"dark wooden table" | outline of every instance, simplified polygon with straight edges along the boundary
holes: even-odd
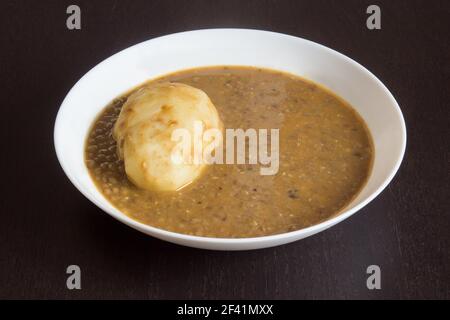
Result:
[[[450,298],[449,142],[449,68],[450,50],[448,38],[450,9],[448,1],[375,1],[382,9],[382,30],[370,31],[366,28],[366,9],[373,1],[300,1],[271,1],[257,0],[197,1],[58,1],[3,1],[0,7],[0,42],[1,137],[0,268],[0,298],[114,298],[173,299],[177,298],[324,299]],[[403,110],[408,130],[408,143],[406,156],[399,172],[388,188],[373,202],[354,216],[333,228],[304,240],[280,247],[248,252],[212,252],[172,245],[141,234],[119,223],[101,211],[80,194],[65,176],[57,161],[53,144],[53,125],[58,108],[69,89],[89,69],[115,52],[147,39],[180,31],[212,27],[241,27],[271,30],[303,37],[336,49],[364,65],[382,80],[393,93]],[[79,32],[66,29],[66,8],[74,2],[82,8],[82,28]],[[82,290],[67,290],[66,285],[66,267],[72,264],[80,265],[82,272]],[[366,268],[373,264],[381,266],[382,290],[369,291],[366,286]]]

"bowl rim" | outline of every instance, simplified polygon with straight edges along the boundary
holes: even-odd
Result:
[[[309,236],[324,230],[346,219],[368,204],[382,192],[392,180],[396,174],[400,166],[405,154],[407,138],[407,133],[405,121],[399,105],[392,94],[384,84],[371,72],[356,61],[337,51],[316,42],[292,35],[271,31],[247,28],[207,28],[173,33],[145,40],[121,50],[98,63],[81,77],[68,92],[60,106],[56,116],[53,135],[56,154],[59,163],[66,175],[74,186],[87,198],[98,207],[117,220],[139,231],[165,240],[170,239],[184,240],[193,243],[203,244],[207,243],[229,245],[236,245],[255,244],[269,242],[276,242],[280,240],[292,238],[302,238],[301,235]],[[382,89],[394,107],[401,126],[401,149],[398,157],[388,176],[380,186],[365,199],[349,210],[345,210],[330,218],[312,226],[289,232],[257,237],[235,238],[222,238],[197,236],[179,233],[162,229],[145,224],[131,218],[116,208],[117,213],[106,208],[104,204],[86,191],[63,161],[61,146],[58,141],[61,130],[61,115],[66,106],[71,93],[76,90],[86,77],[92,73],[99,67],[114,58],[115,56],[134,49],[135,47],[165,38],[192,33],[209,33],[212,32],[252,32],[269,34],[275,36],[304,41],[310,45],[318,47],[345,60],[365,73]]]

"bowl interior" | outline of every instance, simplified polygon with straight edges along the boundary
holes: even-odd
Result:
[[[406,134],[403,118],[396,101],[380,81],[364,68],[352,60],[332,50],[312,42],[298,38],[270,32],[232,29],[214,29],[175,34],[147,41],[127,49],[107,59],[92,69],[74,86],[65,99],[59,111],[55,127],[55,146],[59,160],[64,170],[76,187],[92,201],[110,214],[124,222],[142,231],[173,241],[173,237],[183,238],[183,236],[146,226],[130,220],[111,205],[96,188],[89,176],[84,160],[84,144],[87,133],[97,114],[114,98],[146,80],[168,73],[192,67],[222,65],[241,65],[265,67],[285,71],[307,78],[328,88],[349,102],[365,120],[372,134],[375,150],[375,158],[372,173],[365,187],[340,215],[349,215],[371,200],[386,186],[397,170],[405,150]],[[319,231],[339,221],[331,219],[315,231]],[[310,234],[307,229],[297,231],[297,239]],[[184,240],[190,238],[184,235]]]

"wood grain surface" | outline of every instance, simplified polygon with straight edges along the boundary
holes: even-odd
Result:
[[[334,1],[316,0],[268,1],[264,0],[154,1],[3,1],[0,5],[0,42],[1,137],[0,264],[0,298],[75,299],[81,298],[140,299],[304,299],[433,299],[450,299],[449,142],[449,67],[450,49],[448,40],[450,8],[448,1],[375,1],[382,9],[382,30],[371,31],[366,28],[366,9],[373,1],[357,0]],[[217,252],[192,249],[166,243],[141,234],[117,222],[83,197],[67,179],[57,161],[53,144],[53,125],[60,103],[77,80],[92,67],[115,52],[142,41],[174,32],[213,27],[239,27],[271,30],[307,38],[340,51],[364,65],[382,80],[398,100],[405,117],[408,131],[407,152],[399,173],[385,191],[363,210],[337,226],[307,239],[280,247],[248,252]],[[74,2],[82,8],[82,28],[79,32],[66,29],[66,7]],[[80,265],[82,272],[82,290],[67,290],[65,268],[71,264]],[[366,268],[373,264],[381,266],[382,290],[369,291],[366,286]]]

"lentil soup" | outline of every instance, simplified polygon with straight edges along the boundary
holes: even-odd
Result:
[[[159,228],[180,233],[201,236],[229,238],[255,237],[283,233],[300,229],[319,223],[339,213],[360,191],[369,177],[374,154],[371,137],[363,120],[350,105],[328,90],[305,79],[289,74],[272,70],[249,67],[222,66],[192,69],[175,73],[153,80],[148,83],[177,82],[198,88],[206,92],[217,109],[225,128],[250,128],[279,129],[279,170],[276,175],[264,176],[259,174],[259,165],[209,165],[197,180],[176,192],[153,192],[141,189],[132,184],[127,177],[123,163],[117,155],[116,144],[111,132],[123,105],[131,92],[116,99],[105,108],[94,122],[86,141],[85,161],[93,181],[104,196],[118,209],[135,220]]]

